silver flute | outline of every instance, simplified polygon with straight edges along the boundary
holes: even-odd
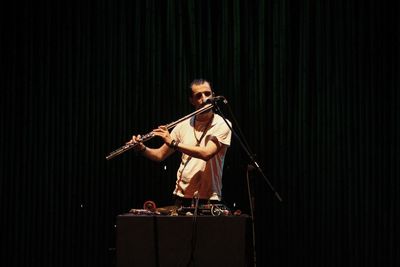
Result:
[[[214,106],[214,102],[209,103],[211,104],[207,104],[201,108],[177,120],[173,122],[166,125],[166,128],[169,129],[173,128],[179,123],[198,114],[205,112],[213,108]],[[107,156],[106,157],[107,161],[135,147],[138,143],[130,143],[132,144],[128,144],[124,145],[117,149],[113,151]],[[154,132],[150,132],[140,137],[139,142],[142,143],[147,141],[153,138],[154,136]]]

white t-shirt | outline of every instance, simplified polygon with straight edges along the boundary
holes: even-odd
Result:
[[[177,172],[176,186],[173,194],[181,197],[192,198],[194,194],[197,190],[199,199],[221,200],[222,180],[222,175],[225,155],[228,147],[230,146],[232,132],[221,116],[217,114],[214,114],[212,122],[200,122],[196,121],[196,126],[198,125],[202,128],[208,126],[205,134],[201,140],[199,146],[204,147],[214,136],[223,145],[219,152],[207,161],[182,154],[180,167]],[[171,137],[183,144],[195,146],[200,138],[204,132],[194,132],[194,116],[178,124],[171,132]]]

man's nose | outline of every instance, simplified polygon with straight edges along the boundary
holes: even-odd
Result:
[[[202,103],[205,104],[206,102],[209,98],[210,97],[203,94],[202,97]]]

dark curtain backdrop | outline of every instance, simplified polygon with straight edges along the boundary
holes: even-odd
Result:
[[[110,161],[105,160],[106,154],[125,143],[135,133],[146,133],[161,124],[172,122],[192,111],[185,94],[192,79],[202,77],[210,80],[216,93],[225,96],[252,151],[266,175],[284,200],[281,204],[256,170],[249,175],[254,187],[257,260],[257,266],[399,266],[399,110],[399,7],[380,1],[290,1],[284,0],[246,1],[92,1],[10,2],[1,4],[1,163],[1,266],[113,266],[115,262],[115,220],[117,215],[142,206],[144,201],[151,199],[161,206],[170,204],[179,155],[173,156],[162,163],[154,163],[128,152]],[[226,160],[224,179],[224,194],[226,203],[247,212],[246,169],[249,159],[234,138]],[[147,145],[156,147],[161,141],[153,139]]]

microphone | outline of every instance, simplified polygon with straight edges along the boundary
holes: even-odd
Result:
[[[205,100],[205,104],[213,104],[218,101],[223,100],[224,102],[226,101],[224,96],[217,96],[213,97],[210,97]]]

